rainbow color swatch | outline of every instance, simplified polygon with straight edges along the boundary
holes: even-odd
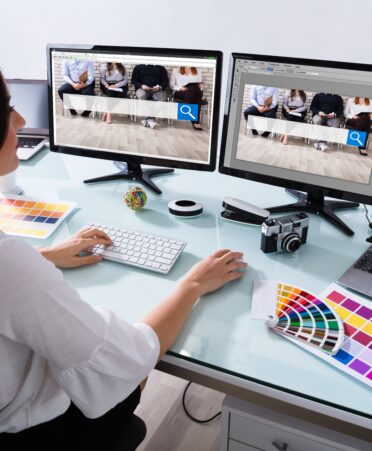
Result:
[[[6,197],[0,197],[0,229],[7,234],[35,238],[40,238],[44,239],[50,236],[73,209],[76,204],[71,202],[37,200],[23,196],[8,196]]]
[[[324,301],[336,311],[343,321],[345,334],[345,339],[338,353],[332,356],[326,356],[327,361],[352,376],[372,387],[372,302],[355,295],[335,284],[331,284],[322,294]],[[322,354],[318,356],[325,358]]]
[[[331,306],[322,301],[310,293],[291,285],[285,284],[279,282],[278,285],[276,311],[276,317],[266,322],[274,331],[291,339],[313,347],[328,355],[334,355],[339,351],[344,339],[344,331],[342,322]]]

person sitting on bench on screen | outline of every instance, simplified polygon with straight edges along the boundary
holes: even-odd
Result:
[[[307,100],[306,93],[302,90],[295,89],[291,89],[285,93],[282,106],[282,113],[284,118],[289,121],[300,122],[304,122],[307,112]],[[285,146],[288,142],[288,134],[285,133],[280,136],[280,140]]]
[[[244,116],[247,122],[249,115],[255,116],[259,116],[271,118],[275,118],[278,106],[279,98],[279,89],[274,87],[261,86],[257,85],[252,85],[250,93],[250,101],[251,105],[244,110]],[[268,131],[264,131],[262,134],[263,137],[268,137],[271,133]],[[256,129],[252,129],[252,134],[257,135],[258,133]]]
[[[123,64],[119,63],[113,63],[109,62],[101,66],[100,75],[100,86],[102,93],[109,97],[122,98],[126,98],[128,90],[128,76],[125,68]],[[104,113],[102,118],[106,123],[110,124],[112,120],[111,112]]]
[[[357,97],[352,97],[347,100],[344,111],[345,123],[346,127],[349,129],[366,132],[368,137],[371,127],[372,105],[371,99],[367,98]],[[358,146],[359,153],[364,156],[369,156],[366,150],[367,138],[363,146]]]
[[[196,121],[191,121],[191,124],[194,130],[202,131],[203,130],[200,124],[200,115],[201,103],[203,95],[202,72],[195,67],[191,67],[181,66],[172,70],[170,82],[170,87],[173,91],[174,99],[180,102],[191,104],[198,104],[198,116]]]
[[[160,65],[153,65],[141,64],[135,66],[133,70],[131,81],[136,90],[136,97],[140,100],[149,100],[165,102],[168,99],[165,91],[169,84],[167,69]],[[154,117],[149,116],[144,118],[141,122],[145,127],[155,128],[158,125]]]
[[[58,90],[58,94],[62,101],[64,94],[91,95],[91,96],[95,95],[94,88],[95,87],[94,70],[93,64],[91,61],[69,60],[64,60],[62,63],[62,68],[63,78],[65,82]],[[85,110],[80,115],[87,118],[90,115],[91,111]],[[70,114],[76,117],[77,113],[75,109],[70,109]]]
[[[342,97],[340,95],[322,92],[314,95],[310,107],[313,114],[312,122],[316,125],[324,125],[337,128],[340,126],[340,117],[343,113],[344,106]],[[326,141],[316,140],[314,146],[316,149],[324,152],[328,147]]]

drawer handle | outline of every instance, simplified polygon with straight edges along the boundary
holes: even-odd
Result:
[[[280,451],[287,451],[288,445],[289,444],[285,443],[281,444],[276,441],[273,441],[272,444],[274,447]]]

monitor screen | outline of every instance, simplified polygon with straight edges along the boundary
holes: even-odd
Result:
[[[48,85],[46,80],[12,79],[8,79],[6,80],[11,98],[11,104],[15,106],[17,110],[25,119],[25,127],[18,132],[20,133],[47,135],[49,131],[48,116]]]
[[[217,141],[222,54],[217,51],[137,48],[127,47],[73,46],[48,45],[48,60],[51,120],[51,150],[85,156],[161,166],[212,171],[215,167]]]
[[[224,125],[220,163],[220,172],[275,185],[307,192],[320,190],[325,196],[372,203],[372,181],[371,177],[372,159],[369,140],[372,112],[372,66],[368,65],[245,54],[232,54],[228,91],[224,115]]]

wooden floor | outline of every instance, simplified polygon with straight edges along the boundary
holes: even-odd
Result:
[[[356,147],[344,146],[340,150],[335,143],[329,144],[329,148],[324,152],[315,149],[313,143],[305,144],[304,139],[293,137],[289,137],[287,145],[283,145],[278,139],[264,138],[247,133],[241,132],[239,135],[237,154],[238,159],[314,174],[327,176],[344,180],[368,184],[370,179],[372,166],[372,151],[367,157],[359,155],[359,151]]]
[[[136,123],[121,115],[112,115],[112,123],[108,124],[97,117],[84,118],[80,116],[72,116],[68,112],[66,115],[56,114],[56,124],[57,140],[59,144],[79,146],[94,148],[119,150],[128,153],[142,154],[157,157],[155,156],[173,157],[204,162],[208,162],[209,150],[209,130],[204,126],[204,131],[197,131],[192,128],[191,123],[185,123],[177,121],[170,125],[166,119],[157,120],[159,126],[154,129],[142,126],[140,116]]]
[[[218,451],[220,447],[220,417],[208,424],[200,425],[190,420],[183,411],[182,404],[182,395],[187,381],[158,371],[153,369],[142,395],[141,402],[135,413],[145,421],[147,426],[147,435],[144,441],[137,449],[137,451]],[[221,406],[225,395],[221,393],[192,383],[186,395],[186,404],[190,412],[195,416],[202,419],[210,417],[221,410]]]

